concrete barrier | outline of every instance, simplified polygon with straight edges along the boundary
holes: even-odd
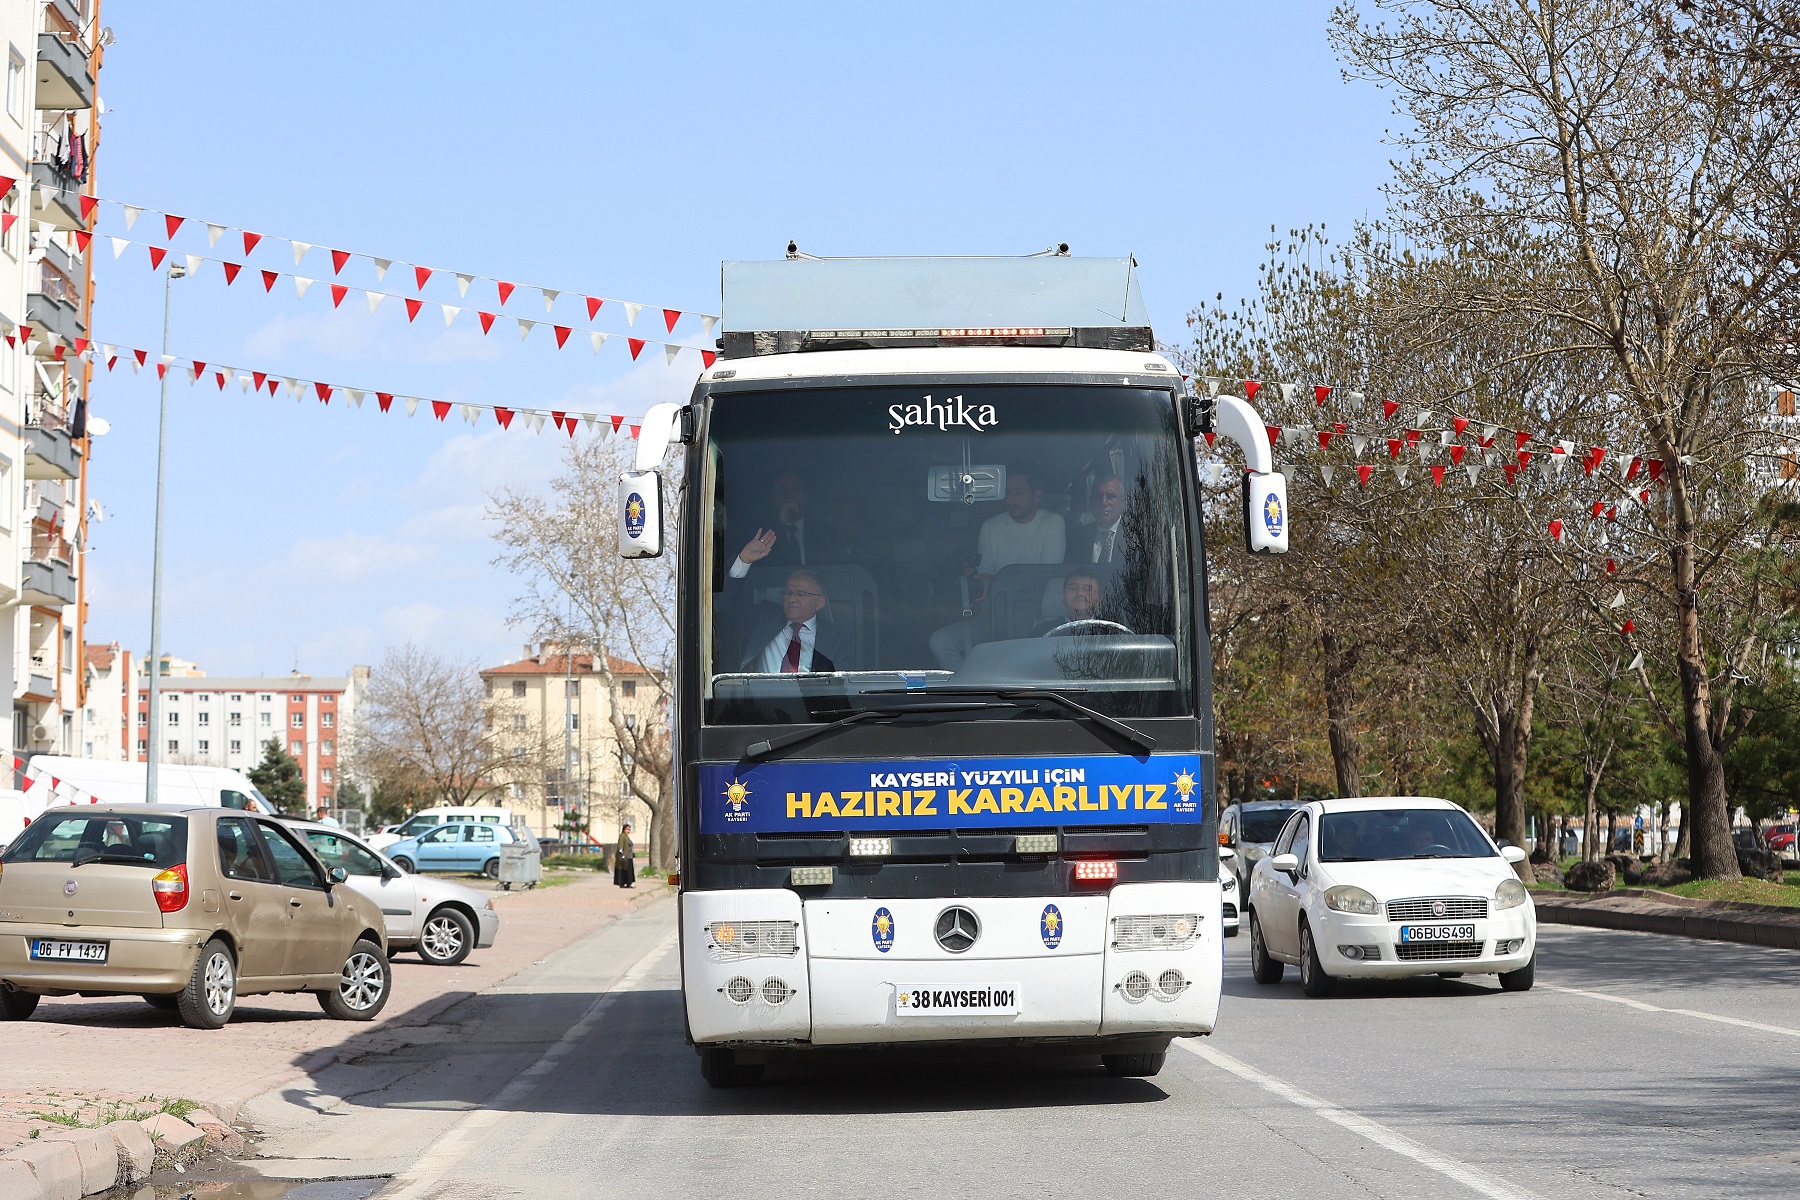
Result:
[[[34,1175],[37,1188],[45,1200],[79,1200],[83,1193],[81,1185],[81,1159],[76,1147],[66,1142],[38,1139],[9,1151],[7,1159],[25,1164]]]
[[[46,1143],[64,1143],[74,1148],[79,1158],[81,1195],[85,1195],[112,1189],[118,1181],[118,1155],[113,1136],[102,1128],[64,1128],[46,1132],[39,1141]]]

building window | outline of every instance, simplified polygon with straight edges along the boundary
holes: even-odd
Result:
[[[335,741],[328,739],[322,742],[321,749],[321,754],[325,756],[335,756]]]
[[[235,754],[241,753],[242,745],[241,740],[231,740],[229,743],[229,749],[230,753]]]
[[[329,704],[334,703],[336,698],[333,694],[320,694],[319,700],[320,704]]]
[[[523,759],[526,754],[526,748],[521,745],[512,748],[512,757],[515,759]]]
[[[148,710],[140,710],[138,714],[138,722],[140,725],[147,724],[148,720]]]
[[[568,729],[571,731],[578,731],[580,727],[580,713],[567,713]]]
[[[333,782],[333,770],[329,767],[321,769],[321,778],[323,782],[328,783]]]
[[[290,724],[294,728],[305,728],[305,714],[297,712],[291,714]]]
[[[209,753],[210,747],[209,741],[204,739],[197,742],[198,753],[204,754]]]
[[[231,694],[230,699],[234,704],[242,701],[242,694]]]
[[[292,703],[300,704],[304,704],[306,698],[304,694],[291,694],[290,699]]]
[[[146,739],[139,739],[137,745],[137,749],[139,753],[147,753],[148,743]]]
[[[6,87],[6,102],[8,114],[23,125],[25,117],[25,91],[26,85],[25,62],[18,49],[9,45]]]
[[[171,726],[178,726],[180,723],[180,712],[173,710],[167,713],[167,724]]]
[[[240,727],[242,723],[242,714],[239,712],[232,712],[228,714],[228,724],[233,727]]]
[[[147,703],[148,699],[148,691],[142,691],[139,696],[140,702]]]
[[[175,739],[170,739],[167,743],[167,753],[171,755],[175,755],[179,753],[179,741]]]
[[[261,694],[259,698],[264,703],[272,701],[272,694]]]
[[[260,725],[267,727],[272,724],[271,714],[265,711],[259,714],[259,721]]]
[[[527,718],[521,714],[515,714],[512,718],[512,728],[516,731],[523,731],[527,726]]]
[[[335,713],[326,712],[321,714],[321,723],[324,727],[329,728],[334,727],[335,721]]]
[[[197,714],[197,723],[202,726],[208,726],[210,723],[210,712],[202,711]]]
[[[627,699],[634,698],[636,693],[636,681],[624,681],[621,685],[621,691],[622,697]]]
[[[300,758],[304,753],[304,744],[299,741],[290,741],[290,755],[296,758]]]
[[[633,794],[630,779],[626,779],[620,781],[620,796],[629,797]]]
[[[565,698],[579,698],[580,688],[580,680],[565,680]]]
[[[526,684],[524,680],[516,680],[512,682],[512,695],[516,698],[524,698],[526,695]]]

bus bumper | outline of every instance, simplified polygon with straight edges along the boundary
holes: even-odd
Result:
[[[682,923],[686,1002],[690,1029],[695,1042],[789,1041],[828,1045],[950,1041],[1100,1038],[1208,1033],[1216,1023],[1222,961],[1218,883],[1133,883],[1095,894],[1042,898],[802,899],[790,890],[684,893]],[[752,922],[790,922],[794,931],[791,953],[751,955],[721,949],[714,934],[721,920],[736,927]],[[951,951],[937,935],[939,922],[953,906],[974,915],[978,936],[965,950]],[[1191,922],[1186,935],[1170,936],[1184,918]]]

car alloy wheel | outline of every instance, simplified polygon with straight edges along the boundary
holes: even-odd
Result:
[[[464,960],[470,952],[474,938],[474,930],[467,917],[457,911],[445,908],[432,913],[423,926],[418,947],[421,957],[433,965],[454,965]]]
[[[203,980],[203,994],[206,1007],[216,1017],[223,1018],[231,1012],[235,1001],[235,971],[228,953],[221,949],[211,954],[207,960]]]
[[[345,1006],[353,1012],[362,1013],[377,1005],[384,996],[387,988],[387,967],[377,956],[359,948],[347,959],[341,971],[338,992]]]

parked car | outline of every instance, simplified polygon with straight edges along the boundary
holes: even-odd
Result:
[[[1247,894],[1250,875],[1256,862],[1268,852],[1288,818],[1299,805],[1290,801],[1251,801],[1231,804],[1220,817],[1220,842],[1237,853],[1231,866],[1237,877],[1240,895]]]
[[[1240,926],[1241,890],[1235,870],[1236,853],[1228,847],[1220,846],[1221,867],[1220,880],[1222,891],[1222,906],[1221,921],[1223,937],[1238,937]]]
[[[1764,833],[1764,842],[1767,849],[1787,858],[1795,857],[1795,846],[1796,834],[1793,824],[1777,824]]]
[[[498,807],[480,806],[439,806],[422,810],[399,824],[386,826],[380,831],[368,836],[368,844],[375,849],[384,850],[400,841],[420,836],[438,825],[453,822],[476,822],[507,825],[521,824],[510,810]]]
[[[407,872],[479,872],[489,878],[498,878],[501,846],[518,842],[536,844],[537,838],[527,830],[503,824],[458,821],[445,823],[426,830],[421,835],[396,842],[384,849],[388,857]]]
[[[174,1010],[189,1027],[214,1030],[229,1022],[241,995],[312,991],[328,1016],[367,1021],[383,1010],[392,986],[379,907],[348,886],[343,871],[325,869],[303,839],[272,818],[216,807],[138,804],[52,808],[32,823],[0,857],[0,1017],[28,1019],[44,995],[141,995],[155,1007]]]
[[[341,829],[310,822],[288,822],[303,834],[326,867],[344,870],[347,884],[375,904],[383,916],[390,952],[413,950],[428,964],[450,966],[463,962],[474,949],[493,946],[500,920],[491,896],[453,881],[408,873],[361,839]]]
[[[1534,978],[1535,912],[1528,892],[1511,867],[1526,856],[1519,847],[1498,848],[1464,809],[1443,799],[1412,797],[1324,800],[1304,805],[1290,817],[1269,854],[1255,864],[1248,896],[1253,976],[1261,984],[1279,983],[1286,963],[1299,965],[1302,986],[1309,996],[1327,997],[1340,977],[1395,978],[1428,974],[1497,974],[1505,991],[1528,991]]]

